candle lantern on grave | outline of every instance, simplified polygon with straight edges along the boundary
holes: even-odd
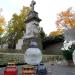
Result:
[[[31,41],[29,48],[27,49],[24,55],[24,59],[26,63],[32,65],[36,65],[40,64],[40,63],[42,59],[42,53],[40,49],[38,47],[36,42],[35,41]]]

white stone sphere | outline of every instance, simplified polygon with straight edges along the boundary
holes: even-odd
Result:
[[[24,61],[28,64],[32,65],[36,65],[40,63],[42,59],[42,54],[39,48],[28,48],[25,53],[24,56]]]

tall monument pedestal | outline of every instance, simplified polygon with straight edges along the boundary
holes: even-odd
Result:
[[[21,45],[20,43],[20,49],[22,47],[23,50],[26,50],[29,46],[30,42],[34,39],[37,43],[38,44],[38,48],[42,49],[42,44],[40,36],[40,30],[41,30],[39,26],[39,24],[41,20],[38,16],[38,14],[35,10],[34,12],[34,5],[37,3],[33,0],[32,1],[30,5],[31,9],[32,9],[28,15],[27,20],[26,18],[25,23],[26,27],[25,25],[26,31],[22,39],[18,40],[22,42],[22,43]],[[16,45],[18,45],[19,46],[19,44]],[[16,47],[18,48],[19,48],[19,47]]]

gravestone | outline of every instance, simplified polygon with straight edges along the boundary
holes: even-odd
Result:
[[[64,30],[64,39],[65,41],[63,42],[67,43],[72,42],[73,45],[75,45],[75,28],[71,28],[73,29]]]
[[[64,37],[66,41],[75,41],[75,29],[67,29],[69,30],[64,30]]]
[[[8,44],[3,44],[3,49],[7,49],[8,48]]]
[[[22,48],[23,43],[23,39],[19,39],[17,44],[16,45],[16,49],[21,50]]]
[[[71,45],[67,46],[69,47],[73,47],[75,49],[75,28],[70,28],[72,29],[64,30],[64,40],[65,38],[64,44],[68,44],[67,43],[69,44],[71,41]],[[74,49],[72,56],[73,54],[72,58],[73,58],[74,65],[75,63],[75,51]]]
[[[28,15],[28,17],[25,22],[25,26],[26,30],[23,37],[19,40],[18,39],[18,43],[16,45],[16,49],[21,49],[26,50],[28,47],[32,39],[36,39],[36,42],[40,45],[38,45],[40,49],[42,49],[42,45],[40,37],[40,30],[41,30],[39,26],[39,24],[41,20],[38,16],[38,14],[35,10],[34,12],[34,6],[36,3],[36,2],[32,0],[31,4],[30,5],[31,9],[32,9]]]

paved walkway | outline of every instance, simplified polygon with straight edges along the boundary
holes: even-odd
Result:
[[[75,75],[75,67],[73,66],[61,65],[54,64],[56,65],[45,64],[47,68],[48,72],[48,74],[46,75]],[[18,67],[19,71],[18,69],[18,75],[21,75],[21,66]],[[3,75],[4,68],[0,68],[0,75]]]
[[[47,69],[48,71],[48,75],[75,75],[75,67],[74,66],[62,65],[52,65],[46,64]]]

